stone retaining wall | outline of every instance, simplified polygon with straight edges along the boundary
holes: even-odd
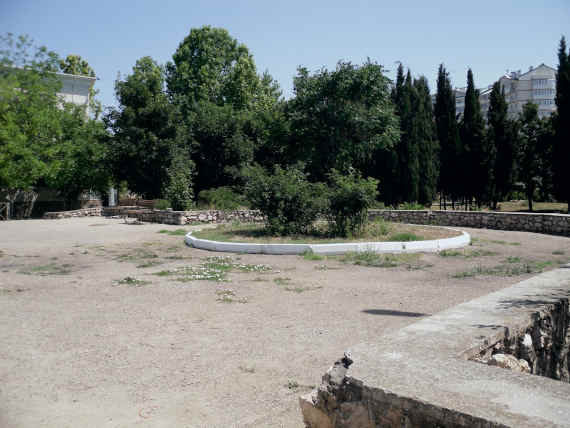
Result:
[[[127,216],[131,218],[135,218],[140,221],[166,224],[183,225],[198,223],[219,223],[235,221],[244,222],[263,222],[263,217],[259,211],[251,210],[245,210],[225,211],[219,210],[185,211],[151,210],[132,206],[121,206],[117,207],[108,207],[103,209],[103,216]]]
[[[383,218],[388,221],[393,221],[409,223],[448,226],[457,226],[503,230],[534,232],[557,235],[570,236],[570,215],[558,214],[524,213],[469,211],[392,210],[369,210],[370,218]]]
[[[76,217],[101,216],[104,209],[100,206],[98,207],[87,208],[69,211],[52,212],[48,212],[44,213],[43,218],[46,219],[56,219]]]
[[[370,210],[369,215],[371,219],[381,217],[388,221],[392,221],[418,224],[467,227],[532,232],[566,236],[570,236],[570,215],[558,214],[524,213],[469,211],[441,211],[419,210]],[[53,212],[44,214],[44,218],[61,218],[96,215],[111,216],[127,216],[136,218],[140,221],[181,225],[196,223],[219,223],[231,221],[248,222],[263,222],[263,217],[259,211],[247,210],[223,211],[219,210],[187,211],[152,210],[135,206],[118,206],[114,207],[84,209],[66,212]]]

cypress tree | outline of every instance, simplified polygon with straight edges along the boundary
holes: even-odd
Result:
[[[423,75],[419,79],[414,80],[415,95],[413,106],[413,128],[412,135],[417,147],[418,157],[419,176],[418,185],[418,202],[423,205],[431,205],[436,193],[436,189],[438,172],[436,132],[431,99],[427,80]]]
[[[558,56],[559,62],[556,75],[556,99],[557,113],[554,120],[555,124],[555,134],[553,154],[554,184],[556,195],[560,200],[568,203],[570,208],[570,165],[568,165],[570,158],[570,52],[567,53],[566,42],[564,35],[560,41]]]
[[[496,82],[493,86],[489,99],[490,99],[489,109],[487,114],[488,122],[487,138],[490,148],[494,153],[494,162],[489,162],[489,167],[492,171],[492,180],[489,180],[487,192],[488,199],[491,203],[492,208],[496,210],[498,201],[503,200],[511,189],[514,179],[515,157],[515,136],[513,132],[513,125],[508,119],[508,106],[504,94],[504,90],[501,90],[500,83]]]
[[[418,197],[419,169],[417,142],[414,138],[413,132],[414,122],[414,116],[413,105],[417,103],[417,94],[413,85],[410,70],[408,70],[401,94],[398,100],[400,105],[401,141],[398,154],[400,178],[400,193],[402,201],[413,202],[417,201]]]
[[[533,204],[534,194],[539,182],[541,163],[538,153],[541,138],[542,124],[538,116],[538,105],[529,102],[523,106],[523,111],[519,118],[519,133],[518,137],[520,146],[518,163],[519,167],[518,175],[520,180],[524,183],[529,206],[529,211],[533,211]]]
[[[462,141],[464,150],[462,163],[466,173],[464,183],[465,188],[463,194],[466,198],[469,205],[474,196],[478,205],[480,205],[486,188],[488,188],[489,176],[486,166],[488,154],[484,145],[484,121],[481,113],[481,109],[479,99],[479,91],[475,89],[472,70],[469,68],[467,76],[467,88],[465,96],[465,107],[460,129],[461,141]]]
[[[440,64],[438,72],[436,101],[434,111],[437,135],[437,139],[439,142],[439,166],[438,189],[444,202],[444,208],[448,197],[453,201],[457,199],[460,193],[460,180],[459,180],[461,168],[459,161],[462,150],[455,110],[455,99],[448,74],[443,64]]]

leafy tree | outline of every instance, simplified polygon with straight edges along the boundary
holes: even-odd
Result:
[[[461,172],[462,168],[459,161],[462,156],[462,148],[455,111],[455,107],[456,103],[448,73],[441,63],[438,72],[436,102],[434,108],[434,112],[436,124],[437,134],[440,150],[439,154],[440,162],[438,186],[443,198],[445,204],[448,197],[453,201],[457,200],[461,193],[460,188],[463,176]]]
[[[194,109],[195,104],[205,102],[220,106],[228,104],[238,109],[246,108],[252,104],[259,86],[259,82],[253,58],[246,46],[230,36],[226,29],[204,26],[198,29],[192,28],[190,33],[180,44],[173,56],[173,62],[167,64],[168,88],[170,95],[178,101],[183,107],[184,112]]]
[[[348,62],[339,62],[334,72],[323,69],[311,76],[306,68],[299,68],[298,73],[294,80],[295,97],[287,103],[287,112],[290,119],[292,156],[305,162],[312,181],[318,181],[326,179],[327,174],[333,169],[344,171],[351,167],[361,170],[372,160],[375,151],[383,147],[393,147],[399,136],[397,121],[389,95],[388,85],[389,81],[384,75],[380,65],[369,61],[358,67]]]
[[[85,109],[74,105],[65,105],[60,114],[61,131],[54,155],[57,165],[56,172],[45,178],[46,184],[51,188],[58,190],[68,203],[72,203],[82,193],[86,190],[92,190],[104,194],[108,189],[110,182],[110,172],[107,167],[107,143],[109,136],[102,122],[85,119]]]
[[[484,196],[485,190],[488,186],[490,172],[487,168],[487,157],[489,154],[485,147],[484,130],[484,122],[479,101],[479,91],[475,89],[472,72],[469,68],[467,76],[467,88],[465,96],[465,108],[461,123],[460,132],[464,152],[463,155],[462,165],[465,169],[465,179],[463,183],[465,190],[464,195],[469,203],[474,196],[479,206]]]
[[[241,176],[241,170],[253,160],[254,150],[254,142],[246,132],[246,128],[250,117],[248,113],[237,111],[230,106],[220,106],[207,102],[202,102],[199,109],[190,116],[190,122],[192,127],[193,149],[192,157],[196,163],[197,171],[196,188],[198,192],[205,189],[234,185]]]
[[[508,118],[508,106],[504,94],[499,82],[495,82],[489,97],[489,109],[487,115],[488,126],[487,135],[488,144],[495,155],[492,167],[492,178],[489,182],[487,193],[493,209],[497,209],[497,203],[505,198],[512,188],[515,176],[516,144],[515,126]]]
[[[170,201],[173,210],[182,211],[190,209],[193,199],[192,179],[194,172],[194,164],[190,159],[187,151],[182,148],[174,148],[169,168],[167,169],[168,177],[168,183],[163,193],[166,198]]]
[[[523,110],[519,118],[519,142],[520,146],[519,155],[519,170],[518,174],[519,178],[525,185],[525,191],[529,205],[529,211],[533,211],[533,202],[535,192],[540,183],[539,178],[542,165],[541,160],[537,153],[540,144],[542,127],[541,121],[538,116],[538,105],[529,102],[523,106]]]
[[[251,208],[260,210],[266,217],[266,227],[269,233],[276,235],[291,235],[307,233],[311,228],[318,215],[323,212],[326,206],[326,187],[321,183],[310,183],[300,167],[291,167],[286,170],[277,165],[273,168],[273,173],[269,174],[261,167],[257,165],[248,167],[245,174],[247,178],[245,188],[246,197],[249,201]]]
[[[559,62],[556,75],[556,99],[557,113],[554,119],[555,135],[553,154],[554,183],[557,196],[560,200],[565,201],[570,205],[570,168],[568,164],[570,157],[570,130],[569,126],[570,120],[570,54],[567,50],[565,37],[563,36],[560,41],[558,56]]]
[[[13,203],[17,197],[26,194],[32,203],[38,195],[33,191],[40,179],[57,174],[57,142],[62,132],[57,93],[60,87],[60,83],[52,72],[57,67],[57,55],[43,47],[34,47],[32,40],[26,36],[15,38],[11,33],[1,38],[0,61],[0,190],[5,193],[8,200]]]
[[[87,61],[86,61],[78,55],[69,54],[65,59],[59,59],[59,67],[62,72],[67,74],[88,76],[91,77],[95,77],[95,73]]]
[[[423,75],[419,79],[414,79],[414,92],[415,96],[412,100],[412,109],[413,113],[412,126],[412,138],[417,146],[418,160],[418,202],[423,205],[430,205],[435,197],[436,191],[438,171],[438,145],[431,98],[427,80]]]
[[[112,167],[114,177],[117,182],[125,180],[131,190],[147,198],[159,198],[168,181],[168,169],[171,159],[171,150],[173,142],[180,135],[187,135],[186,129],[180,125],[176,109],[169,101],[164,89],[164,70],[151,57],[144,57],[136,61],[132,74],[123,79],[115,82],[115,92],[120,107],[108,111],[104,118],[106,125],[113,135],[109,142],[109,161]]]
[[[352,169],[346,174],[342,174],[333,169],[329,175],[329,179],[331,186],[329,192],[329,202],[327,212],[329,220],[330,230],[334,236],[340,236],[345,237],[349,235],[355,236],[361,233],[368,220],[368,210],[374,202],[378,194],[378,180],[370,177],[363,179],[359,172]]]

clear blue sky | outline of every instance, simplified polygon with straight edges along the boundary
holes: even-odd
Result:
[[[473,68],[476,86],[481,87],[491,84],[507,69],[524,71],[541,63],[556,67],[558,42],[562,34],[570,39],[570,0],[481,0],[477,1],[445,0],[370,1],[348,0],[230,1],[168,0],[106,1],[62,1],[0,0],[0,33],[29,34],[40,45],[45,45],[63,57],[71,53],[80,55],[88,61],[100,79],[96,85],[104,105],[116,105],[113,88],[117,73],[129,74],[137,58],[149,55],[162,64],[167,62],[191,28],[207,25],[226,28],[231,35],[249,48],[254,57],[259,73],[267,69],[280,84],[286,97],[292,96],[292,79],[299,64],[315,71],[322,67],[333,68],[339,59],[362,63],[368,57],[386,67],[393,79],[398,60],[411,68],[413,75],[425,75],[429,80],[433,92],[438,64],[443,62],[450,73],[453,86],[465,86],[467,68]]]

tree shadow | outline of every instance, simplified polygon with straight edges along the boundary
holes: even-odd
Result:
[[[393,310],[379,309],[366,309],[361,311],[368,314],[377,315],[399,316],[404,317],[421,317],[430,315],[430,314],[402,311]]]

